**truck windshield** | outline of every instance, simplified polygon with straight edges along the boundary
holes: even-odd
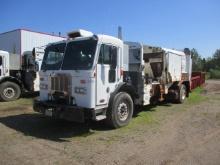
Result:
[[[77,69],[83,70],[87,70],[91,69],[92,65],[93,65],[94,57],[96,49],[97,44],[97,40],[91,39],[87,39],[89,40],[75,41],[69,42],[67,45],[66,51],[65,53],[63,62],[62,67],[63,70],[79,70]]]
[[[66,48],[66,43],[61,43],[57,44],[54,44],[46,48],[45,53],[42,64],[41,69],[42,70],[56,70],[60,69],[62,62],[64,54],[65,46]]]

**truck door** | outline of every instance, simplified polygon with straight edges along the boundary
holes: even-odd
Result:
[[[117,65],[118,61],[118,52],[119,52],[117,47],[110,45],[102,44],[100,48],[99,56],[97,65],[96,70],[96,105],[104,105],[108,103],[108,100],[112,91],[114,91],[115,85],[119,79],[118,76],[118,69]]]

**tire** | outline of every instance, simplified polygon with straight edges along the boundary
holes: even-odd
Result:
[[[116,94],[110,107],[108,108],[107,113],[107,117],[106,121],[109,126],[113,128],[119,128],[128,125],[133,115],[133,110],[134,108],[133,101],[130,95],[124,92],[119,92],[121,93]]]
[[[8,102],[6,101],[11,101],[15,100],[19,98],[21,94],[21,90],[19,85],[13,82],[7,82],[9,81],[5,82],[1,84],[0,85],[0,100],[4,101]]]
[[[184,103],[184,102],[186,98],[187,93],[186,90],[186,86],[183,84],[181,84],[178,91],[177,103],[181,103],[180,104]]]

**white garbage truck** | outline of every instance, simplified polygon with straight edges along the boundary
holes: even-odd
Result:
[[[18,99],[23,92],[34,92],[39,91],[39,78],[38,71],[41,64],[42,58],[43,60],[44,51],[40,51],[39,52],[40,48],[34,48],[33,51],[27,51],[23,53],[23,57],[17,54],[8,53],[10,52],[0,50],[0,100],[3,101],[12,101]]]
[[[143,106],[156,103],[167,99],[181,104],[189,94],[190,89],[191,67],[191,57],[189,49],[181,51],[149,46],[136,42],[125,42],[115,37],[104,35],[98,35],[82,30],[78,30],[68,34],[69,38],[68,40],[51,44],[47,46],[41,68],[40,75],[40,95],[38,99],[34,101],[33,109],[47,116],[63,119],[71,121],[83,122],[89,118],[96,121],[105,120],[111,127],[116,128],[124,126],[128,124],[132,117],[135,106]]]

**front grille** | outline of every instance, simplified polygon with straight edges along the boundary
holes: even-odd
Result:
[[[67,93],[69,93],[71,88],[70,87],[71,82],[70,81],[70,76],[68,76],[64,74],[58,74],[60,75],[52,76],[51,79],[51,91],[59,91]]]

